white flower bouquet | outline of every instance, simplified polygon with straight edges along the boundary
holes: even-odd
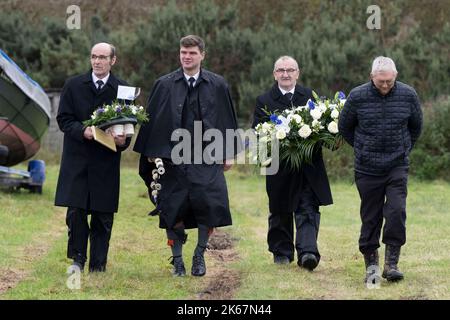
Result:
[[[144,107],[139,105],[119,103],[118,101],[114,101],[111,105],[104,105],[93,112],[90,119],[83,122],[84,126],[95,126],[101,129],[105,129],[116,125],[121,126],[119,125],[125,126],[121,129],[129,132],[125,132],[128,136],[134,134],[134,125],[139,124],[143,124],[149,120],[148,115],[145,111]]]
[[[275,138],[279,145],[279,154],[280,160],[285,161],[292,169],[297,170],[301,167],[303,163],[311,163],[315,151],[317,147],[324,146],[336,151],[342,143],[343,139],[338,130],[338,119],[345,102],[345,94],[342,92],[337,92],[333,99],[320,98],[314,91],[313,93],[314,100],[309,99],[305,106],[299,106],[288,109],[281,112],[267,113],[270,120],[266,122],[258,124],[255,128],[259,144],[267,144],[267,150],[271,150],[270,145]],[[269,164],[271,158],[276,155],[270,155],[269,161],[257,161],[260,165],[264,166]]]

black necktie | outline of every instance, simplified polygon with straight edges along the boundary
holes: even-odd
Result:
[[[290,101],[292,100],[293,94],[291,92],[287,92],[284,96]]]
[[[97,85],[97,91],[100,91],[102,87],[104,84],[105,83],[101,80],[98,80],[96,81]]]
[[[194,77],[190,77],[188,81],[189,81],[189,88],[191,91],[194,87],[195,78]]]

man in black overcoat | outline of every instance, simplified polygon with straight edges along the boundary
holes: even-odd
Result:
[[[91,50],[91,64],[92,68],[88,73],[76,76],[67,80],[62,91],[57,120],[59,127],[64,134],[64,140],[62,156],[56,194],[55,205],[59,206],[68,207],[66,221],[68,228],[68,258],[73,259],[73,264],[83,270],[87,257],[87,250],[88,238],[90,239],[90,248],[89,271],[105,271],[108,251],[114,216],[118,209],[121,152],[127,148],[131,140],[123,136],[114,136],[118,151],[114,152],[93,140],[93,134],[90,127],[84,126],[82,122],[89,119],[94,110],[105,104],[109,104],[116,99],[118,86],[127,84],[113,75],[110,71],[116,60],[115,49],[112,45],[105,43],[97,43]],[[90,227],[88,223],[88,215],[91,215]]]
[[[185,229],[198,228],[198,242],[194,252],[191,274],[195,276],[203,276],[206,272],[204,253],[210,235],[214,227],[228,226],[232,224],[224,171],[232,166],[226,161],[233,158],[235,154],[233,143],[225,143],[207,158],[202,156],[207,146],[202,140],[203,135],[214,131],[225,138],[227,129],[237,130],[236,116],[227,83],[222,77],[200,67],[205,55],[205,43],[199,36],[189,35],[180,39],[180,56],[181,68],[158,79],[155,83],[149,97],[147,111],[151,120],[140,129],[135,145],[134,150],[141,154],[139,173],[149,188],[152,181],[152,171],[155,167],[153,159],[162,157],[166,172],[159,181],[163,187],[157,197],[157,205],[156,209],[159,214],[159,227],[165,229],[172,252],[173,275],[183,277],[186,273],[182,255],[182,246],[186,239]],[[185,143],[186,148],[178,152],[179,143]]]
[[[269,251],[273,253],[275,264],[288,264],[294,260],[294,219],[296,228],[295,247],[297,253],[298,265],[312,271],[318,265],[320,258],[317,242],[320,218],[319,206],[332,204],[332,197],[329,183],[322,155],[321,146],[315,150],[311,164],[304,163],[299,171],[294,171],[287,167],[286,163],[280,160],[280,167],[276,174],[266,176],[266,190],[269,198],[268,239]],[[273,74],[276,82],[271,89],[257,98],[254,115],[253,128],[260,123],[268,121],[269,117],[265,111],[272,112],[276,110],[281,111],[293,107],[306,105],[308,99],[313,99],[311,89],[296,84],[300,74],[297,61],[290,56],[282,56],[275,62]]]

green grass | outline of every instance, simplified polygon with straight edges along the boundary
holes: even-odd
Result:
[[[235,248],[240,258],[226,266],[241,275],[240,286],[234,294],[234,299],[450,299],[450,293],[450,240],[449,207],[450,184],[444,182],[422,183],[413,180],[409,181],[407,232],[407,243],[402,249],[400,267],[405,273],[405,281],[391,285],[383,281],[380,289],[369,290],[363,284],[364,263],[357,246],[360,226],[359,213],[359,199],[355,186],[349,183],[337,182],[331,183],[335,205],[321,208],[321,224],[319,236],[319,247],[322,257],[320,264],[314,272],[308,272],[299,268],[295,263],[285,266],[274,265],[266,244],[267,220],[267,199],[263,177],[234,170],[226,174],[233,217],[233,226],[224,228],[235,240]],[[166,245],[165,232],[158,228],[158,218],[146,216],[152,207],[146,196],[146,189],[134,168],[122,168],[120,209],[115,218],[107,271],[103,274],[82,274],[80,290],[71,290],[66,287],[67,277],[65,273],[70,261],[66,257],[67,237],[65,223],[65,209],[52,206],[58,170],[58,166],[48,166],[47,179],[42,196],[31,194],[25,191],[18,193],[0,193],[0,281],[4,270],[15,271],[21,278],[13,287],[0,295],[0,299],[195,299],[211,280],[210,274],[202,278],[187,277],[172,278],[169,263],[170,251]],[[196,240],[196,231],[189,231],[189,240],[184,248],[186,267],[190,272],[191,256]],[[207,266],[212,270],[215,262],[207,256]]]
[[[231,184],[231,199],[236,218],[234,232],[247,235],[239,243],[238,248],[242,261],[233,266],[245,274],[243,284],[235,298],[276,299],[448,299],[450,295],[450,258],[448,254],[450,250],[450,240],[448,236],[450,229],[448,222],[450,202],[445,196],[450,190],[448,183],[438,182],[428,184],[411,181],[409,190],[407,228],[407,243],[403,248],[399,267],[405,272],[406,280],[393,285],[383,281],[380,289],[369,290],[362,285],[364,262],[357,246],[360,228],[358,195],[355,186],[347,183],[333,183],[332,188],[335,205],[321,208],[321,224],[319,236],[319,247],[322,257],[319,267],[312,273],[299,268],[293,263],[287,266],[278,266],[271,263],[272,256],[266,250],[266,207],[267,199],[263,197],[264,185],[258,178],[248,178],[245,184]],[[261,196],[254,197],[255,193]]]

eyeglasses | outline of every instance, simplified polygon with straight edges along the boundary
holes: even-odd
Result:
[[[391,86],[395,83],[395,80],[375,80],[374,82],[378,85],[382,86],[383,85],[385,84],[390,87]]]
[[[291,74],[297,71],[298,70],[293,68],[285,69],[280,68],[278,69],[274,70],[278,73],[282,74],[286,72],[289,74]]]
[[[95,60],[98,59],[102,61],[106,61],[109,57],[110,56],[100,55],[98,56],[93,54],[92,56],[91,54],[91,60]]]

